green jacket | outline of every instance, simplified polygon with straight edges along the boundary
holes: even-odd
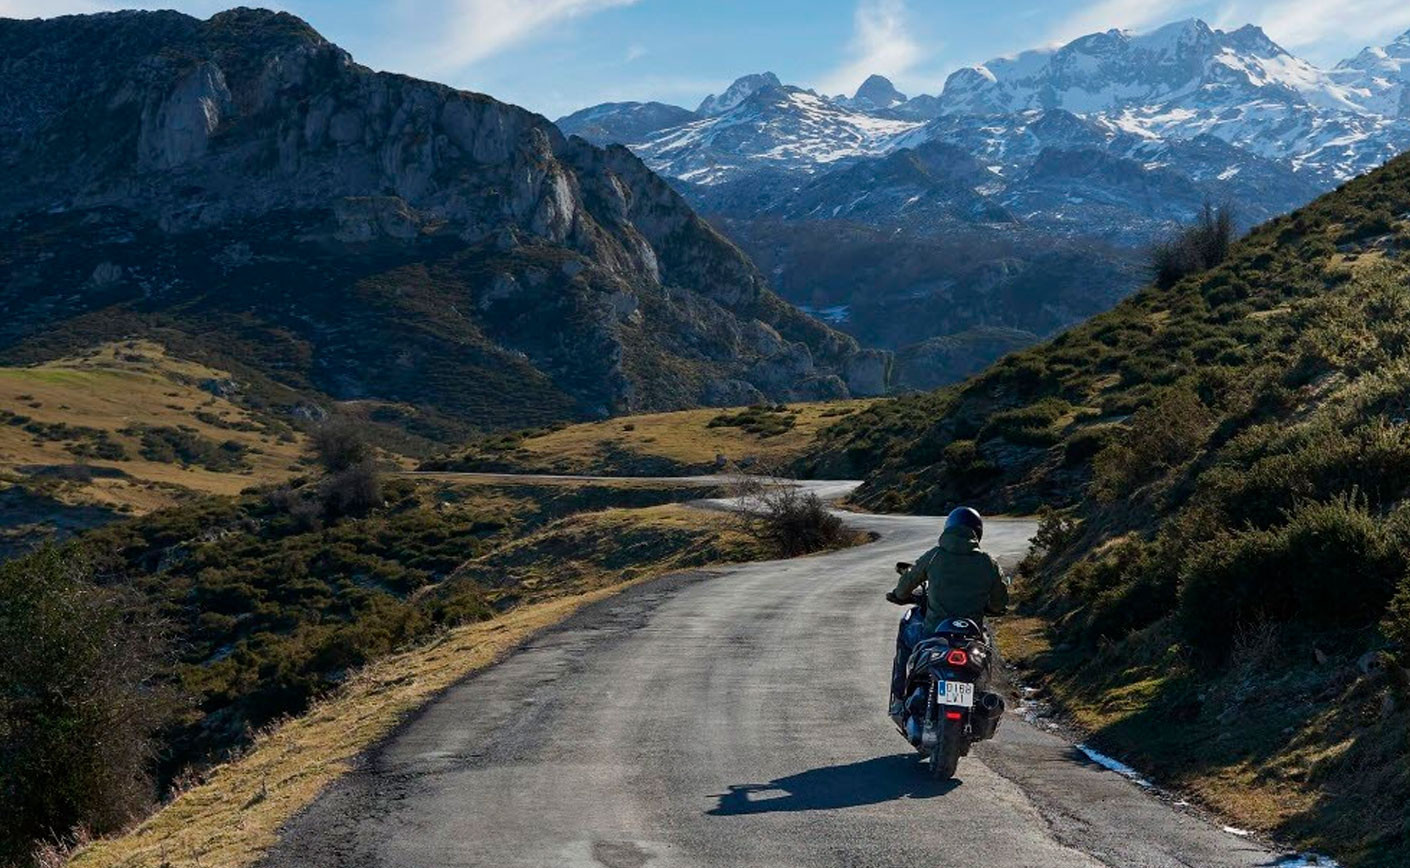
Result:
[[[938,545],[928,551],[902,576],[894,592],[897,597],[905,598],[923,581],[928,580],[926,630],[932,630],[940,621],[950,618],[967,618],[982,624],[986,614],[1001,614],[1006,611],[1009,598],[1009,581],[993,558],[981,550],[973,532],[967,528],[956,527],[945,530],[938,541]]]

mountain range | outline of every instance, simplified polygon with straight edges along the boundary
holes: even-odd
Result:
[[[41,361],[116,338],[144,337],[235,374],[252,401],[278,401],[286,411],[318,415],[337,402],[359,402],[374,417],[437,440],[464,431],[653,409],[879,393],[885,388],[887,358],[782,302],[751,262],[629,151],[566,138],[544,118],[486,96],[365,68],[302,21],[287,14],[238,8],[203,21],[174,12],[128,12],[27,21],[0,19],[0,270],[0,358],[11,363]]]
[[[565,133],[628,146],[757,259],[770,258],[760,236],[776,245],[781,224],[804,236],[838,238],[852,259],[883,259],[898,236],[924,248],[937,236],[993,251],[993,262],[1021,272],[1033,261],[1028,250],[1057,248],[1084,261],[1083,283],[1101,290],[1064,302],[1065,326],[1102,309],[1141,282],[1138,251],[1194,216],[1205,202],[1233,202],[1244,227],[1286,212],[1410,147],[1410,33],[1325,70],[1289,53],[1252,25],[1225,32],[1192,18],[1141,35],[1112,30],[954,71],[938,95],[905,96],[880,75],[869,78],[853,96],[829,96],[782,83],[771,73],[746,76],[696,109],[653,107],[645,124],[641,104],[595,107],[558,120]],[[958,304],[994,309],[995,285],[938,262],[922,277],[907,273],[820,294],[816,284],[795,277],[811,268],[805,260],[786,259],[769,276],[794,303],[836,311],[834,322],[867,343],[914,353],[908,345],[955,333],[943,314]],[[1051,295],[1018,296],[1002,286],[1003,319],[985,318],[981,326],[1051,333]],[[892,245],[859,242],[859,226],[882,230]],[[918,298],[941,297],[924,323],[913,316]],[[903,319],[908,325],[881,334],[868,322]],[[875,309],[863,323],[851,314],[861,306]],[[970,372],[950,369],[942,380]]]

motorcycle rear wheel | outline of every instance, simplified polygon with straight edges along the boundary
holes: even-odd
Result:
[[[962,736],[959,732],[957,727],[947,727],[944,733],[930,753],[930,774],[936,781],[943,781],[952,779],[956,773],[962,749]]]

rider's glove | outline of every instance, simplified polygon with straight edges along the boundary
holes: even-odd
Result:
[[[905,602],[896,596],[894,590],[886,593],[885,597],[888,602],[899,605]]]

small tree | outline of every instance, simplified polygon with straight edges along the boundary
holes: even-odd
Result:
[[[366,513],[382,502],[382,479],[375,460],[375,452],[362,429],[350,420],[337,420],[323,424],[313,433],[313,449],[327,475],[319,487],[325,514],[331,518],[361,515]]]
[[[137,618],[115,593],[92,584],[86,564],[51,547],[0,566],[0,802],[5,808],[0,828],[0,864],[29,865],[36,843],[83,829],[100,834],[117,830],[146,809],[156,793],[149,773],[154,747],[151,736],[177,709],[171,695],[157,680],[166,651],[159,623]]]
[[[312,446],[320,465],[330,474],[337,473],[372,459],[375,452],[360,427],[348,420],[331,420],[319,426],[312,435]]]
[[[1235,226],[1233,210],[1227,204],[1218,207],[1206,202],[1194,223],[1179,230],[1170,238],[1155,245],[1151,250],[1149,264],[1152,279],[1160,288],[1169,288],[1185,277],[1213,268],[1225,259],[1235,238]]]

